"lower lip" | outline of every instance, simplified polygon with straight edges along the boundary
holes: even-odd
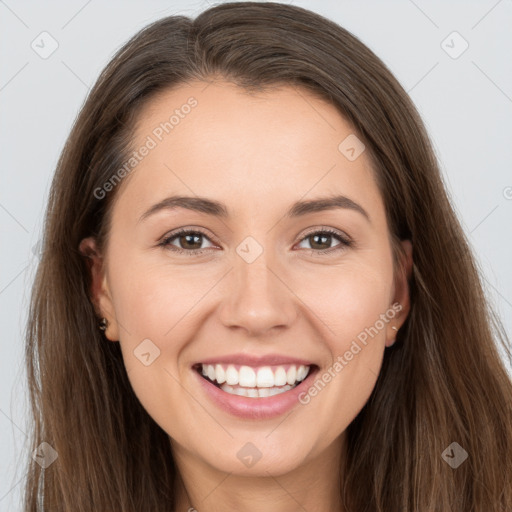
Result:
[[[317,366],[311,370],[305,379],[292,389],[269,397],[247,397],[231,394],[224,391],[201,376],[196,370],[192,370],[199,381],[202,388],[210,399],[220,408],[228,413],[241,418],[248,419],[268,419],[276,417],[287,412],[295,406],[300,405],[299,396],[302,392],[308,390],[310,379],[318,370]]]

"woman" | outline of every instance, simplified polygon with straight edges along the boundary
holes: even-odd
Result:
[[[498,353],[496,339],[507,349],[506,334],[486,301],[473,255],[449,201],[427,133],[410,99],[382,62],[348,31],[312,12],[286,4],[242,2],[215,6],[193,20],[173,15],[146,27],[119,51],[101,75],[81,111],[59,161],[50,196],[45,226],[44,251],[34,286],[27,339],[27,359],[34,419],[33,456],[26,491],[25,510],[124,511],[198,510],[289,511],[501,511],[512,510],[512,385]]]

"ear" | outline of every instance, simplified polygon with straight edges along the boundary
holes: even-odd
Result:
[[[386,337],[386,347],[392,346],[396,340],[396,336],[398,331],[405,321],[410,311],[410,302],[409,281],[412,272],[413,260],[412,254],[413,250],[411,240],[402,240],[401,244],[404,250],[404,256],[402,262],[402,268],[395,277],[395,281],[394,285],[395,291],[392,304],[398,303],[401,308],[397,313],[393,319],[388,323]]]
[[[108,322],[108,326],[104,333],[107,338],[111,341],[118,341],[119,337],[118,333],[119,331],[105,270],[104,259],[98,250],[96,241],[94,237],[83,238],[79,245],[79,249],[82,255],[86,258],[91,278],[91,282],[90,297],[98,316],[106,318]]]

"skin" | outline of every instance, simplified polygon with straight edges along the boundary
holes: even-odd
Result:
[[[208,84],[196,81],[162,93],[146,106],[138,123],[133,147],[138,149],[159,124],[192,96],[199,102],[120,184],[113,210],[112,227],[104,254],[99,254],[92,238],[84,239],[80,249],[93,251],[93,296],[99,314],[108,319],[107,339],[120,343],[129,378],[137,397],[150,415],[168,433],[181,478],[177,489],[180,512],[193,506],[200,512],[233,510],[281,512],[343,510],[339,497],[340,467],[345,448],[345,430],[366,403],[377,381],[385,348],[392,344],[409,311],[409,279],[412,262],[411,242],[402,242],[407,253],[405,274],[395,274],[384,205],[366,151],[351,162],[338,150],[338,144],[355,131],[334,107],[309,92],[288,86],[251,94],[221,79]],[[371,326],[397,301],[402,308],[308,405],[297,404],[290,413],[268,420],[242,420],[223,411],[208,399],[196,381],[191,365],[207,358],[239,352],[258,355],[280,353],[311,360],[325,372],[363,330]],[[230,214],[226,220],[182,208],[161,211],[140,222],[140,216],[160,200],[174,194],[209,197],[225,204]],[[295,201],[321,197],[335,193],[347,196],[367,210],[371,223],[355,210],[333,209],[289,219],[284,214]],[[172,247],[190,251],[199,246],[206,251],[200,255],[179,254],[157,244],[163,236],[181,228],[201,228],[207,234],[196,242],[173,238]],[[160,356],[146,367],[132,351],[147,337],[160,349]],[[235,248],[249,235],[265,250],[250,264],[238,255]],[[242,464],[235,454],[250,440],[263,455],[251,469]],[[311,235],[327,227],[351,238],[355,245],[346,248],[336,237],[318,242]],[[331,248],[330,254],[313,253]]]

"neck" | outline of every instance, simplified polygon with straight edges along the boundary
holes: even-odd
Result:
[[[246,512],[296,512],[301,509],[310,512],[322,512],[328,511],[344,512],[341,502],[340,494],[342,482],[342,469],[341,465],[344,455],[344,435],[342,435],[324,451],[285,474],[273,475],[271,471],[265,471],[265,475],[257,476],[240,475],[220,471],[198,458],[193,458],[173,442],[173,450],[179,473],[176,485],[176,512],[218,512],[228,510],[236,510]]]

